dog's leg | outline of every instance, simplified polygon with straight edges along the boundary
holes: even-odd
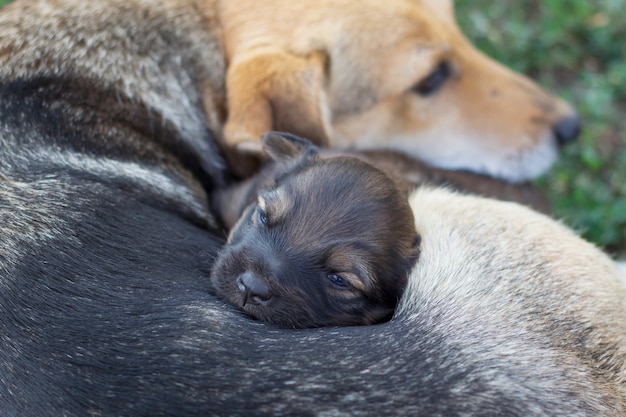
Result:
[[[223,132],[226,145],[241,153],[261,154],[261,135],[270,130],[279,130],[306,136],[318,145],[328,144],[330,125],[324,89],[324,68],[325,58],[323,52],[315,52],[303,58],[280,51],[268,53],[258,54],[233,63],[227,72],[228,118]],[[235,169],[244,168],[235,166]]]

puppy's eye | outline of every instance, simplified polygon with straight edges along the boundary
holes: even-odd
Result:
[[[258,208],[258,218],[261,223],[265,225],[267,225],[269,222],[269,218],[265,210]]]
[[[423,96],[427,96],[436,92],[443,84],[447,80],[451,74],[451,70],[449,62],[443,61],[426,77],[417,84],[413,89],[417,93]]]
[[[339,275],[335,274],[327,274],[328,278],[336,285],[342,287],[347,287],[349,282]]]

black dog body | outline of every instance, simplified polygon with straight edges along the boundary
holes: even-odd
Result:
[[[481,316],[472,328],[464,322],[463,298],[433,306],[423,302],[396,315],[391,321],[374,326],[289,330],[253,321],[209,293],[209,271],[225,238],[213,219],[206,191],[220,184],[224,168],[208,129],[198,91],[206,89],[199,81],[224,68],[202,57],[211,42],[199,35],[205,24],[193,2],[168,0],[152,2],[140,0],[83,2],[85,1],[18,1],[0,13],[0,299],[0,414],[4,417],[40,416],[375,415],[483,416],[616,415],[610,389],[587,374],[574,372],[579,363],[541,338],[509,338],[506,330],[518,325],[518,316],[503,303],[494,303],[489,319]],[[174,57],[150,68],[136,64],[165,51]]]
[[[162,325],[183,318],[174,311],[182,305],[207,298],[206,283],[213,256],[223,242],[209,207],[205,189],[221,182],[223,163],[207,129],[203,124],[181,128],[139,102],[135,102],[93,80],[37,76],[30,78],[5,79],[0,87],[0,241],[0,333],[3,339],[0,354],[0,415],[9,416],[132,414],[133,406],[145,413],[141,392],[150,389],[151,364],[155,357],[151,352],[162,348],[158,340],[182,337],[180,322],[176,326]],[[185,135],[203,132],[208,157],[195,151]],[[162,357],[164,368],[172,360]]]

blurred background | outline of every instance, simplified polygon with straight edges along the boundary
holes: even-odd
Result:
[[[574,228],[586,238],[619,257],[626,258],[626,0],[518,0],[514,2],[501,2],[494,0],[456,0],[456,10],[460,25],[469,38],[484,52],[512,68],[526,74],[573,104],[580,113],[585,128],[578,142],[565,148],[560,161],[548,174],[537,180],[537,184],[548,193],[555,216]],[[9,1],[0,0],[0,6]]]
[[[536,182],[548,193],[556,216],[614,255],[626,258],[626,0],[518,0],[514,2],[500,2],[492,0],[457,0],[455,4],[459,23],[466,35],[484,52],[508,66],[526,74],[573,104],[581,115],[584,130],[578,142],[565,148],[560,160],[551,171]]]

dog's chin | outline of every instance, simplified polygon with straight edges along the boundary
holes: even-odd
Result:
[[[394,310],[389,308],[380,307],[358,314],[341,311],[326,312],[306,311],[298,309],[294,309],[290,302],[283,305],[266,305],[262,306],[254,305],[246,305],[242,309],[246,314],[255,319],[281,327],[286,328],[313,328],[333,326],[353,326],[372,325],[387,321],[391,318]]]
[[[284,312],[282,314],[272,310],[271,307],[249,305],[251,306],[244,306],[242,309],[246,314],[254,319],[283,328],[296,329],[321,327],[325,325],[317,323],[304,315],[298,313],[292,314]]]
[[[533,179],[547,172],[554,164],[558,158],[558,149],[555,138],[548,134],[549,138],[541,140],[534,146],[525,148],[494,156],[493,160],[498,161],[498,156],[500,159],[500,163],[486,164],[483,173],[492,177],[514,183],[522,183]]]
[[[272,322],[268,315],[264,314],[265,307],[248,304],[244,304],[242,298],[239,303],[232,302],[233,304],[239,307],[245,314],[254,319],[266,322]],[[231,302],[233,301],[228,300]]]
[[[481,148],[477,146],[469,147],[463,146],[451,148],[452,152],[437,154],[427,152],[422,156],[426,162],[438,168],[459,171],[468,171],[511,183],[518,184],[531,180],[545,173],[551,168],[558,158],[558,148],[552,135],[539,139],[536,145],[514,150],[500,149],[495,150]]]
[[[491,138],[486,134],[475,132],[438,129],[433,129],[419,134],[401,134],[386,138],[385,148],[402,152],[432,167],[454,171],[465,171],[503,181],[517,184],[529,181],[547,172],[556,161],[559,155],[559,150],[556,139],[552,133],[546,132],[535,137],[512,137],[511,142],[527,144],[517,146],[493,145],[503,141],[498,138]],[[375,149],[380,147],[379,138],[382,133],[374,129],[359,135],[358,143],[360,149]],[[354,142],[341,135],[338,129],[339,140],[349,144]]]

